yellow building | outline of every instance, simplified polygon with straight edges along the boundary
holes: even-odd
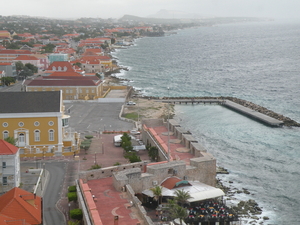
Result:
[[[61,91],[51,91],[49,92],[0,92],[1,101],[0,116],[0,135],[2,135],[1,139],[4,139],[8,137],[14,137],[16,140],[16,146],[20,148],[20,157],[41,157],[50,156],[73,155],[78,153],[80,149],[80,135],[68,126],[69,116],[64,114],[64,107]]]
[[[94,100],[103,97],[104,92],[103,87],[104,82],[95,76],[82,76],[78,74],[78,76],[66,76],[67,72],[56,72],[52,74],[58,74],[63,76],[49,76],[39,77],[33,80],[30,80],[25,83],[23,88],[26,92],[49,91],[62,91],[63,100]]]

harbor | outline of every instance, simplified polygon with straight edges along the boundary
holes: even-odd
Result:
[[[207,105],[205,104],[214,105],[221,105],[227,108],[242,114],[269,126],[276,127],[280,127],[284,125],[284,122],[280,120],[276,119],[265,114],[257,111],[250,108],[226,99],[210,98],[203,99],[201,98],[180,98],[180,99],[173,98],[171,99],[167,99],[159,100],[165,103],[178,104],[190,104],[194,105],[198,104],[202,104]]]

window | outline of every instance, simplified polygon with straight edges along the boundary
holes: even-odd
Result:
[[[22,122],[20,122],[18,123],[19,127],[23,127],[24,125],[24,123]]]
[[[7,185],[7,177],[3,177],[2,181],[3,185]]]
[[[89,89],[86,89],[86,93],[89,93]]]
[[[35,130],[34,133],[34,138],[36,142],[40,141],[40,131],[39,130]]]
[[[73,93],[73,91],[74,90],[70,89],[70,93]]]
[[[2,168],[6,168],[6,162],[2,162]]]
[[[49,130],[49,141],[54,141],[54,130]]]
[[[69,125],[68,122],[68,118],[64,118],[63,120],[62,118],[62,125],[63,127],[67,127]]]
[[[7,131],[3,131],[3,139],[5,139],[9,137],[9,132]]]
[[[53,121],[49,121],[48,124],[49,126],[53,126],[54,124],[54,122]]]
[[[4,127],[8,127],[8,123],[6,122],[5,122],[1,125]]]
[[[34,126],[39,126],[41,124],[37,121],[35,121],[34,124]]]

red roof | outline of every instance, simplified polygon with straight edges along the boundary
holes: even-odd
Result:
[[[22,55],[20,54],[27,55],[25,54],[29,55],[33,53],[32,52],[28,50],[22,50],[18,49],[14,50],[10,49],[2,49],[4,50],[0,50],[0,54],[11,54]]]
[[[10,62],[0,62],[0,65],[12,65],[12,63]]]
[[[2,217],[9,217],[15,220],[25,220],[27,224],[42,224],[42,212],[41,197],[35,195],[19,188],[15,187],[6,193],[0,196],[0,214]],[[0,224],[6,224],[1,221],[0,219]],[[7,223],[10,224],[18,224],[16,223]]]
[[[54,72],[49,75],[50,76],[52,77],[57,76],[77,76],[81,77],[84,76],[76,72],[70,71],[72,72],[65,71],[67,72],[61,72],[57,71],[59,72]]]
[[[40,60],[34,56],[28,55],[21,55],[14,59],[15,60],[19,60],[17,61],[26,60]]]
[[[69,72],[74,72],[74,68],[72,66],[70,62],[66,61],[55,61],[51,63],[47,69],[48,70],[57,71],[59,67],[60,67],[62,71],[64,71],[64,67],[65,67],[68,69],[64,72],[68,71]],[[55,67],[55,70],[53,70],[54,68],[52,67]]]
[[[13,155],[17,153],[18,149],[19,148],[1,139],[0,140],[0,155]]]
[[[96,77],[94,73],[94,76],[53,76],[55,77],[51,76],[45,76],[34,79],[37,80],[35,79],[44,80],[57,80],[61,79],[62,80],[64,79],[67,80],[65,79],[72,80],[70,79],[75,80],[92,80],[96,81],[100,80],[97,76]]]

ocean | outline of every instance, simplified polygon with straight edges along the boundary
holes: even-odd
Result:
[[[118,58],[119,64],[128,67],[130,71],[124,71],[116,76],[130,80],[129,84],[148,96],[182,97],[205,96],[228,96],[240,98],[249,101],[300,122],[300,23],[288,21],[241,23],[192,28],[183,30],[177,30],[177,34],[163,37],[137,39],[134,46],[114,52],[113,56]],[[233,199],[226,199],[229,201],[254,199],[263,210],[263,214],[258,217],[266,216],[270,218],[262,224],[293,225],[300,224],[300,128],[293,127],[271,128],[221,106],[187,105],[175,105],[175,118],[212,154],[216,157],[218,166],[222,166],[229,171],[229,175],[218,175],[225,185],[235,190],[247,189],[251,194],[236,194]],[[242,224],[249,224],[253,219],[241,218]]]

